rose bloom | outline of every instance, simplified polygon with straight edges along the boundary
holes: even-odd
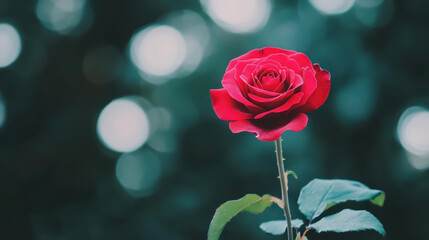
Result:
[[[300,131],[304,129],[308,121],[306,113],[315,110],[323,104],[328,96],[330,88],[330,75],[328,71],[324,70],[317,64],[313,64],[305,54],[293,51],[270,47],[256,49],[230,61],[222,81],[222,89],[210,90],[211,98],[215,113],[221,120],[230,121],[229,126],[233,133],[246,131],[255,134],[258,139],[264,141],[273,141],[279,138],[285,130]]]

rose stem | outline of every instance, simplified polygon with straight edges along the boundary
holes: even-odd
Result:
[[[291,219],[291,215],[289,205],[288,197],[287,180],[285,174],[285,172],[283,162],[284,159],[282,155],[282,143],[281,145],[282,140],[281,137],[279,139],[275,140],[276,151],[277,163],[279,172],[279,176],[281,185],[282,198],[284,205],[284,213],[287,223],[287,230],[288,240],[293,240],[293,236]]]

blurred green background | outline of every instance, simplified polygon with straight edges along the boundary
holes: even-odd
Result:
[[[291,210],[294,217],[303,218],[296,205],[300,188],[314,178],[344,178],[360,181],[372,188],[385,190],[387,196],[385,207],[379,208],[366,203],[341,205],[353,208],[367,208],[384,224],[388,239],[427,239],[424,231],[428,225],[429,179],[429,73],[426,62],[429,55],[428,2],[415,0],[212,0],[160,1],[68,0],[1,0],[0,8],[0,239],[66,240],[71,239],[167,239],[172,240],[205,239],[210,221],[218,205],[230,199],[237,199],[247,193],[280,195],[273,142],[259,142],[251,133],[231,134],[227,124],[216,117],[211,106],[209,89],[221,88],[220,82],[229,60],[255,48],[272,46],[304,52],[314,61],[332,73],[332,88],[328,100],[320,109],[310,114],[308,127],[300,133],[287,132],[283,136],[287,168],[295,171],[300,179],[290,181]],[[267,235],[258,229],[260,222],[282,218],[282,211],[272,207],[262,215],[241,214],[226,227],[221,239],[284,239],[284,237]],[[382,239],[377,233],[367,231],[347,234],[309,233],[308,239]]]

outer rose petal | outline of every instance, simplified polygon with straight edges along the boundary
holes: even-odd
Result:
[[[302,112],[309,112],[314,110],[318,108],[324,103],[327,98],[328,97],[331,83],[330,80],[331,77],[329,72],[320,68],[319,64],[314,64],[314,68],[316,72],[317,86],[316,90],[314,92],[307,101],[305,105],[296,110]]]
[[[286,130],[289,130],[297,132],[303,130],[307,124],[308,118],[306,114],[302,113],[298,113],[298,114],[288,117],[284,115],[280,115],[273,119],[246,120],[231,121],[229,125],[230,128],[233,133],[237,133],[245,131],[255,134],[258,139],[262,141],[274,141],[278,139]]]
[[[287,50],[282,49],[273,47],[265,47],[265,48],[253,50],[245,54],[230,61],[229,65],[227,67],[226,71],[228,71],[233,68],[234,68],[238,61],[259,58],[263,58],[272,54],[279,53],[283,53],[287,55],[290,55],[296,53],[295,51]]]
[[[297,52],[297,53],[290,55],[289,57],[293,59],[299,64],[301,68],[303,68],[307,67],[312,68],[313,65],[311,61],[305,54]]]
[[[210,93],[213,107],[216,114],[221,120],[229,121],[234,120],[239,120],[250,119],[252,118],[252,114],[248,112],[246,108],[240,103],[231,98],[227,91],[224,89],[217,89],[213,90],[210,90]]]
[[[303,83],[301,87],[301,92],[304,93],[299,105],[297,106],[301,106],[303,105],[308,101],[309,97],[313,94],[317,87],[317,80],[314,74],[313,69],[306,68],[305,70],[304,68],[302,75]]]

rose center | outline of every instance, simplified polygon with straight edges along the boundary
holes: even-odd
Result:
[[[259,81],[264,89],[267,90],[271,91],[275,89],[280,82],[280,78],[278,73],[274,71],[263,71],[259,76]]]

